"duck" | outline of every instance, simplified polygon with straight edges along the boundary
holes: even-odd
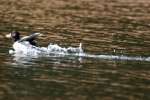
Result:
[[[20,32],[16,31],[12,31],[12,32],[6,35],[6,38],[11,38],[15,44],[15,42],[21,42],[25,41],[29,42],[30,45],[37,46],[37,42],[35,40],[37,36],[42,35],[39,33],[32,33],[31,35],[22,37],[21,39],[20,34]]]
[[[36,41],[35,40],[37,36],[42,36],[42,34],[40,33],[32,33],[32,34],[28,36],[20,37],[20,32],[16,31],[12,31],[12,32],[6,35],[5,37],[7,38],[11,38],[13,41],[13,46],[12,44],[13,48],[14,49],[9,50],[9,54],[20,53],[26,54],[30,53],[30,54],[34,53],[38,53],[42,51],[39,46],[38,46]]]

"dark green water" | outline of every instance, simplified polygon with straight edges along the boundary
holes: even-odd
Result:
[[[0,0],[0,7],[1,8],[0,15],[0,63],[0,100],[150,100],[150,62],[148,61],[123,60],[107,59],[69,56],[63,57],[41,57],[37,58],[11,56],[8,52],[12,47],[12,42],[3,36],[13,30],[19,30],[23,35],[27,35],[32,32],[40,32],[45,34],[37,40],[40,46],[46,46],[50,43],[58,44],[65,47],[74,46],[78,46],[80,42],[82,42],[84,51],[88,54],[93,54],[98,55],[102,54],[109,55],[123,55],[135,57],[150,57],[150,6],[150,2],[147,0],[140,1],[136,0],[81,0],[29,0]]]

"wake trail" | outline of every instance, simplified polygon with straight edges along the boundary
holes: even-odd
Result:
[[[118,55],[95,55],[84,53],[83,54],[79,54],[80,57],[84,57],[93,58],[102,59],[115,60],[123,60],[136,61],[148,61],[149,62],[150,61],[150,57],[146,57],[136,56],[132,56]]]

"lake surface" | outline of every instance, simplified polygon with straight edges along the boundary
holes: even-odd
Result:
[[[147,0],[19,0],[21,1],[13,0],[1,0],[0,3],[0,44],[0,97],[1,100],[150,100],[150,60],[144,60],[150,56],[150,2]],[[42,33],[44,35],[38,39],[39,46],[45,47],[50,43],[57,44],[63,47],[78,47],[79,43],[82,43],[84,52],[87,54],[93,56],[56,56],[28,57],[23,57],[12,55],[8,52],[12,47],[12,41],[5,38],[6,34],[14,30],[21,31],[22,36],[29,35],[29,33],[38,32]],[[122,55],[130,59],[121,59]],[[118,59],[114,59],[111,55],[119,57]],[[106,57],[96,57],[104,54]],[[139,58],[137,59],[132,59],[133,58]]]

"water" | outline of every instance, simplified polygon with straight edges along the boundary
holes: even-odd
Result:
[[[0,15],[0,40],[1,38],[0,47],[1,47],[0,52],[0,99],[3,100],[78,100],[132,100],[149,100],[150,86],[150,63],[149,59],[150,55],[150,36],[149,32],[150,26],[149,10],[150,2],[147,0],[94,0],[65,0],[29,0],[20,0],[19,2],[15,0],[0,0],[0,7],[1,8]],[[43,34],[43,36],[38,38],[39,47],[47,47],[49,43],[58,45],[63,48],[74,47],[78,48],[80,43],[82,44],[83,53],[78,55],[76,54],[54,54],[42,56],[28,56],[13,54],[9,54],[9,50],[12,49],[12,42],[4,37],[8,33],[13,30],[17,30],[21,32],[23,36],[27,35],[32,32],[39,32]]]

